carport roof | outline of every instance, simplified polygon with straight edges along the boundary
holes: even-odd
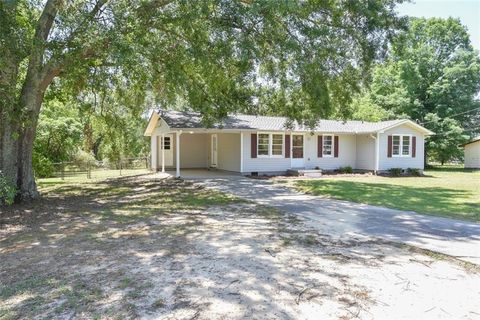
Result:
[[[244,130],[269,131],[282,131],[289,130],[303,132],[308,132],[312,131],[310,128],[294,123],[292,127],[288,128],[288,119],[284,117],[245,115],[237,114],[239,115],[230,115],[221,122],[211,127],[211,129]],[[417,124],[410,120],[404,119],[399,120],[393,120],[377,122],[325,120],[319,120],[313,131],[317,132],[340,133],[372,133],[392,128],[402,124],[407,123],[428,134],[433,134],[432,132]],[[195,112],[173,111],[158,110],[157,113],[168,125],[172,129],[206,129],[200,114]]]

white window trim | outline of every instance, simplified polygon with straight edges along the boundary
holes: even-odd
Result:
[[[271,153],[270,150],[271,146],[270,145],[270,139],[271,141],[270,134],[267,132],[257,132],[257,158],[269,158]],[[267,155],[259,154],[259,145],[260,147],[259,139],[261,134],[265,134],[269,135],[268,141],[269,139],[268,148],[268,153]]]
[[[392,134],[392,157],[411,157],[412,155],[412,134]],[[393,152],[393,145],[394,147],[393,141],[393,137],[395,136],[399,136],[400,138],[399,150],[399,154],[397,155],[396,156]],[[408,136],[409,138],[409,154],[407,155],[403,155],[403,138],[404,136]]]
[[[334,157],[334,152],[335,148],[334,144],[335,144],[334,134],[322,134],[322,156],[325,157]],[[331,142],[332,140],[331,150],[331,154],[325,154],[323,148],[324,146],[325,136],[330,136],[332,138]]]
[[[284,158],[285,156],[285,133],[277,132],[257,132],[257,158]],[[259,152],[259,137],[261,134],[265,134],[269,136],[268,141],[269,139],[268,148],[268,155],[260,155]],[[274,155],[272,154],[273,150],[273,137],[274,133],[276,135],[282,135],[282,154],[280,155]]]

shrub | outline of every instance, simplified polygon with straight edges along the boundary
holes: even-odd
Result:
[[[54,172],[54,167],[53,162],[49,159],[40,154],[34,153],[33,160],[33,167],[35,174],[36,177],[41,178],[45,178],[52,177]]]
[[[391,176],[395,177],[399,177],[402,173],[402,168],[393,168],[389,169],[389,172]]]
[[[91,162],[95,162],[96,160],[93,154],[80,149],[74,155],[72,160],[74,161],[72,162],[84,164]]]
[[[0,170],[0,205],[4,204],[9,205],[13,204],[16,193],[16,189],[7,179],[4,174]]]
[[[421,173],[419,169],[417,168],[409,168],[408,167],[407,172],[410,176],[417,176],[415,177],[421,176]]]
[[[351,166],[344,166],[346,167],[341,167],[336,170],[340,173],[346,174],[350,174],[353,173],[353,170]]]

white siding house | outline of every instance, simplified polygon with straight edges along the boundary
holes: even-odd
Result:
[[[463,145],[464,149],[464,164],[465,168],[467,168],[480,169],[480,137],[477,137],[477,138]]]
[[[243,115],[229,116],[221,123],[209,128],[204,127],[199,114],[190,112],[168,111],[160,111],[152,114],[144,135],[151,136],[151,164],[153,170],[165,170],[165,168],[175,168],[179,177],[182,168],[213,168],[245,174],[258,173],[281,173],[293,168],[332,170],[347,166],[360,170],[383,171],[393,168],[412,168],[423,169],[424,159],[424,145],[425,137],[434,133],[409,120],[397,120],[376,122],[320,120],[315,128],[306,128],[295,124],[291,127],[286,127],[287,119],[282,117],[274,117]]]

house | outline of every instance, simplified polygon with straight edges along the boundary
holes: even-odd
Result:
[[[467,168],[475,168],[480,169],[480,136],[463,145],[464,149],[464,167]]]
[[[332,170],[345,166],[350,166],[355,169],[368,170],[376,172],[396,168],[417,168],[422,170],[424,165],[424,141],[426,136],[434,133],[410,120],[396,120],[376,122],[320,120],[314,130],[294,124],[292,128],[286,128],[287,118],[282,117],[243,115],[230,115],[222,123],[207,129],[202,124],[200,114],[191,112],[167,111],[156,111],[150,118],[145,135],[151,137],[151,166],[153,170],[176,169],[176,175],[180,176],[180,170],[184,168],[212,168],[245,174],[269,174],[282,173],[293,168]]]

